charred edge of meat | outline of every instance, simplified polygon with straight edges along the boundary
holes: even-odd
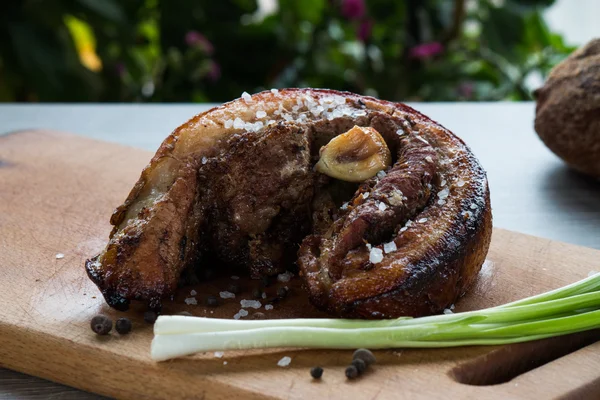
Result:
[[[131,302],[114,291],[110,290],[100,290],[107,303],[111,307],[119,311],[127,311]],[[97,269],[96,264],[98,256],[91,259],[86,260],[85,267],[88,277],[100,288],[104,287],[104,280],[101,272]]]

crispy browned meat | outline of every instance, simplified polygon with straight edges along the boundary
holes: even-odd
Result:
[[[473,281],[486,255],[491,235],[491,211],[485,174],[465,144],[444,128],[405,105],[329,90],[289,89],[278,93],[264,92],[253,96],[249,101],[239,99],[199,115],[177,129],[164,142],[121,207],[116,210],[110,222],[115,226],[104,252],[86,262],[86,270],[112,307],[125,308],[131,299],[140,299],[157,308],[161,299],[173,293],[184,269],[201,267],[204,259],[217,260],[220,265],[246,268],[253,277],[275,274],[291,267],[296,259],[314,305],[340,316],[379,318],[436,313],[455,301]],[[394,165],[385,172],[358,185],[336,181],[314,171],[320,146],[356,125],[373,127],[382,135],[394,155]],[[377,258],[377,252],[387,243],[383,257]]]

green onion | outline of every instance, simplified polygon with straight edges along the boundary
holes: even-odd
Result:
[[[450,347],[470,345],[497,345],[529,341],[583,331],[600,327],[600,273],[565,287],[504,305],[476,311],[416,318],[407,317],[390,320],[300,319],[266,320],[232,320],[179,316],[160,316],[155,324],[151,353],[153,359],[159,361],[205,351],[281,347],[348,349],[362,348],[411,348]]]

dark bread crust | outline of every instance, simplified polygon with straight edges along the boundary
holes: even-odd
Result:
[[[594,39],[586,45],[574,52],[566,59],[553,69],[543,87],[535,91],[537,103],[536,108],[535,129],[540,138],[549,149],[562,159],[571,167],[581,172],[600,179],[600,39]]]
[[[200,114],[175,130],[163,143],[121,207],[117,208],[110,221],[114,226],[108,245],[102,253],[86,262],[87,275],[98,285],[110,306],[124,309],[130,300],[140,299],[158,308],[161,299],[172,294],[183,271],[198,264],[207,253],[226,263],[245,266],[255,277],[280,272],[288,266],[302,237],[310,233],[314,204],[322,177],[312,170],[319,145],[355,125],[376,127],[399,158],[387,178],[365,182],[355,194],[348,212],[331,208],[331,204],[321,211],[342,228],[351,214],[372,222],[356,237],[342,241],[347,247],[337,247],[342,264],[328,279],[319,279],[329,267],[314,251],[321,233],[315,224],[311,229],[317,234],[306,237],[300,250],[298,264],[314,304],[336,315],[367,318],[383,318],[439,312],[457,299],[473,281],[485,258],[491,235],[491,210],[485,173],[464,143],[445,129],[408,106],[342,92],[307,89],[286,89],[278,93],[264,92],[253,96],[250,104],[240,99]],[[346,114],[304,118],[285,120],[275,111],[281,105],[289,111],[296,104],[318,101],[331,97],[339,101]],[[363,271],[365,255],[363,235],[375,246],[393,236],[399,249],[369,271]],[[387,218],[378,217],[372,200],[383,201],[386,194],[385,180],[389,187],[403,187],[406,205],[389,204]],[[255,131],[226,127],[227,121],[238,117],[253,123],[258,109],[276,122]],[[439,205],[436,196],[446,178],[451,189],[446,208]],[[428,218],[430,222],[418,224],[402,233],[397,230],[408,218]],[[407,177],[411,166],[422,175],[417,180]],[[365,191],[374,194],[370,202],[361,200]],[[393,266],[390,274],[380,272],[384,265]],[[401,127],[407,135],[395,133]]]

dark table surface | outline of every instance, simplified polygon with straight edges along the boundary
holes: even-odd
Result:
[[[535,103],[417,103],[412,106],[440,123],[465,140],[479,158],[488,173],[495,226],[533,235],[600,249],[600,182],[580,175],[570,170],[543,145],[533,130]],[[199,104],[151,105],[119,104],[115,105],[62,105],[0,105],[0,135],[26,129],[45,129],[58,130],[154,151],[168,134],[181,123],[212,106]],[[31,399],[83,399],[100,397],[37,378],[0,368],[0,398]]]

